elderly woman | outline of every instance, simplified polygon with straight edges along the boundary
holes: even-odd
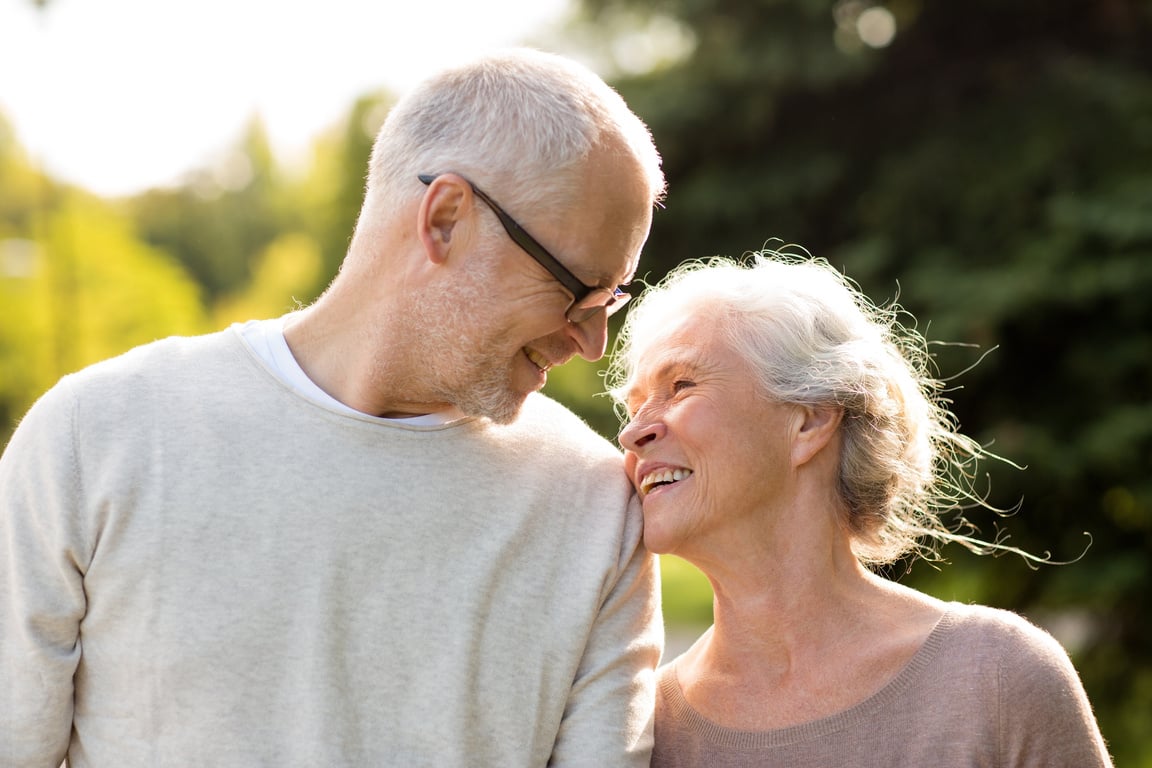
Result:
[[[1081,683],[1064,649],[1048,634],[1015,614],[986,607],[944,602],[878,576],[869,569],[944,540],[961,540],[978,549],[993,547],[950,532],[939,522],[938,512],[976,498],[967,482],[981,447],[958,432],[927,372],[923,339],[897,323],[895,310],[879,310],[823,261],[762,252],[747,266],[725,259],[683,266],[646,293],[630,313],[614,360],[613,391],[628,413],[620,438],[630,476],[642,498],[646,546],[654,552],[675,554],[702,569],[714,590],[714,624],[687,652],[661,667],[653,766],[1077,766],[1103,766],[1111,763]]]

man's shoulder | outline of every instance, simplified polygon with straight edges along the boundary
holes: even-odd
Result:
[[[76,382],[93,381],[122,378],[126,376],[144,376],[155,373],[165,372],[170,367],[188,366],[197,367],[211,365],[213,358],[229,349],[238,349],[235,334],[226,330],[192,336],[171,336],[141,344],[117,355],[92,364],[66,377]]]
[[[582,418],[565,405],[543,393],[533,393],[527,398],[516,422],[518,427],[529,429],[536,434],[544,434],[601,447],[612,453],[619,453],[605,437],[597,432]]]
[[[552,471],[570,472],[587,470],[618,473],[623,477],[621,451],[604,436],[600,434],[578,415],[562,404],[544,394],[534,393],[527,398],[516,419],[508,425],[489,425],[486,431],[488,438],[499,442],[511,456],[530,461],[535,467],[550,467]]]
[[[119,402],[130,408],[150,399],[163,400],[178,392],[203,387],[206,382],[216,382],[224,378],[223,372],[237,360],[243,349],[234,333],[219,331],[197,336],[173,336],[142,344],[118,355],[96,362],[63,377],[45,396],[64,396],[78,404],[90,404],[110,411]]]
[[[96,423],[110,429],[122,426],[131,415],[149,403],[172,402],[167,398],[176,388],[196,390],[196,376],[212,376],[220,369],[209,361],[221,353],[208,350],[227,350],[228,343],[225,331],[201,336],[170,337],[143,344],[117,355],[88,365],[64,376],[38,398],[21,420],[21,425],[44,424],[66,425],[77,418],[94,419]]]

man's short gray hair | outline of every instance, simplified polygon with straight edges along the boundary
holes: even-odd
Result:
[[[363,216],[379,220],[393,206],[420,193],[419,173],[459,172],[498,198],[506,206],[514,211],[570,202],[570,193],[581,162],[597,147],[615,147],[631,155],[647,177],[653,205],[663,196],[665,184],[658,153],[647,126],[631,111],[619,94],[588,68],[564,57],[525,48],[515,48],[494,53],[436,74],[414,88],[392,108],[376,138],[369,167]]]

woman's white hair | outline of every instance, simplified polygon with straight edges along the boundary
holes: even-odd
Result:
[[[647,127],[616,92],[587,67],[560,56],[525,48],[503,50],[441,72],[415,87],[391,109],[375,141],[369,166],[366,195],[358,230],[382,219],[389,208],[422,193],[416,174],[458,172],[488,191],[512,211],[571,203],[570,193],[582,162],[594,148],[607,147],[631,156],[647,177],[653,205],[659,202],[666,187],[659,156]]]
[[[941,513],[975,505],[988,506],[973,485],[976,460],[994,456],[958,430],[957,421],[941,397],[942,383],[931,376],[926,342],[918,332],[898,322],[903,311],[896,304],[880,309],[829,263],[800,253],[767,250],[751,255],[746,264],[722,257],[682,264],[656,286],[650,286],[632,307],[616,343],[608,383],[619,407],[625,402],[639,359],[673,321],[695,314],[721,320],[723,336],[758,375],[761,392],[778,402],[843,409],[838,487],[843,510],[842,524],[849,533],[856,557],[869,566],[890,563],[909,553],[933,557],[939,542],[957,541],[975,551],[1008,550],[1039,559],[999,543],[989,543],[949,529],[941,522]],[[960,517],[961,529],[972,528]]]

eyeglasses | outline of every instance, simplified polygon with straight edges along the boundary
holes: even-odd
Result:
[[[489,196],[466,178],[474,194],[484,202],[495,214],[510,238],[542,266],[573,295],[573,300],[566,311],[567,321],[576,324],[584,322],[603,310],[610,316],[620,309],[632,297],[619,287],[612,288],[589,286],[583,283],[509,215]],[[418,179],[428,186],[440,174],[419,174]]]

